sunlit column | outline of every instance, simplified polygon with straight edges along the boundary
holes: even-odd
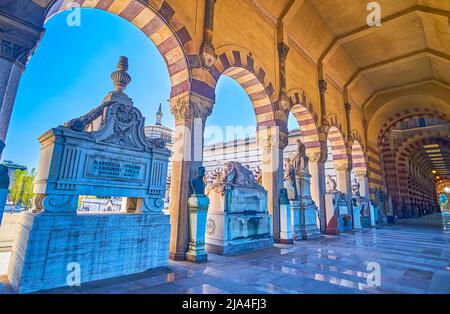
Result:
[[[268,194],[268,208],[269,212],[272,216],[273,222],[273,233],[275,241],[280,240],[280,212],[279,199],[280,191],[283,187],[283,151],[287,144],[287,134],[280,132],[278,127],[258,128],[258,144],[263,153],[262,174],[262,183]]]
[[[19,85],[20,79],[30,55],[43,33],[43,29],[39,27],[23,23],[18,20],[0,13],[0,28],[2,34],[0,40],[0,140],[5,141],[16,96]]]
[[[337,180],[337,189],[343,193],[350,195],[351,195],[351,171],[348,165],[347,161],[343,162],[335,162],[335,166],[334,167],[336,172]]]
[[[319,208],[320,218],[324,217],[325,206],[325,202],[324,195],[326,191],[325,174],[325,164],[324,157],[326,160],[327,154],[319,151],[314,152],[307,152],[309,159],[309,170],[311,177],[311,196],[317,207]],[[317,221],[319,225],[322,220],[319,219]]]
[[[361,197],[369,197],[370,195],[369,185],[368,176],[366,171],[357,171],[356,170],[355,175],[357,179],[360,184],[360,193]]]
[[[192,193],[190,185],[190,181],[194,176],[198,168],[202,165],[203,155],[203,133],[206,119],[211,113],[213,101],[192,93],[187,93],[180,96],[175,97],[170,100],[171,111],[175,118],[175,125],[174,148],[172,160],[172,167],[169,208],[171,224],[170,255],[170,259],[175,260],[185,260],[188,247],[188,199]]]

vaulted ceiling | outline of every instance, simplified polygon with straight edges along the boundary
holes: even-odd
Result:
[[[368,119],[385,104],[378,102],[374,106],[373,102],[378,95],[403,89],[407,90],[411,86],[436,84],[450,92],[450,1],[434,0],[379,0],[381,7],[381,25],[374,27],[367,26],[367,17],[369,13],[366,0],[276,0],[248,0],[268,14],[276,21],[286,15],[291,16],[288,22],[289,37],[298,49],[302,50],[319,68],[323,66],[323,75],[334,82],[343,89],[347,88],[351,96],[364,108],[369,108]],[[433,96],[431,88],[428,94],[425,88],[423,95]]]

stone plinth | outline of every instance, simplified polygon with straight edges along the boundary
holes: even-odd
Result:
[[[342,193],[338,191],[333,191],[325,193],[325,202],[326,208],[325,212],[326,216],[325,218],[326,224],[326,233],[330,235],[337,235],[343,232],[350,231],[352,228],[352,221],[351,216],[352,214],[349,208],[348,202],[346,194]]]
[[[285,244],[293,244],[294,242],[293,226],[292,221],[293,221],[292,216],[291,206],[288,197],[287,190],[282,188],[280,199],[279,197],[280,207],[280,237],[279,242]]]
[[[357,230],[361,230],[362,229],[361,216],[361,210],[355,199],[353,199],[352,204],[352,212],[353,224],[353,228]]]
[[[291,212],[292,224],[293,234],[294,240],[301,240],[300,223],[300,201],[294,200],[290,200]]]
[[[362,228],[367,228],[371,226],[370,219],[370,204],[369,199],[363,196],[354,196],[355,199],[357,204],[360,209],[361,217],[361,224]]]
[[[301,239],[306,240],[314,239],[319,238],[321,234],[317,224],[317,215],[318,211],[317,207],[315,203],[312,199],[310,189],[310,184],[311,176],[306,168],[302,171],[300,171],[296,177],[298,183],[300,199],[300,231]]]
[[[209,204],[209,199],[204,195],[194,195],[189,198],[188,202],[189,220],[189,248],[186,257],[188,261],[194,262],[198,263],[207,261],[207,255],[205,249],[205,240],[206,226],[207,216]]]
[[[267,192],[262,189],[237,187],[227,189],[222,193],[214,189],[209,190],[207,194],[210,199],[210,208],[208,212],[206,236],[206,250],[209,252],[224,255],[232,255],[247,251],[251,251],[264,248],[272,247],[274,242],[272,228],[272,217],[268,214],[267,203]]]
[[[55,214],[43,212],[38,214],[26,213],[22,214],[18,224],[8,271],[8,278],[14,288],[20,293],[26,293],[67,286],[66,278],[71,274],[71,263],[78,263],[80,271],[81,284],[87,282],[142,272],[152,268],[168,265],[169,240],[170,230],[169,217],[162,214],[111,214],[107,215],[85,214]]]

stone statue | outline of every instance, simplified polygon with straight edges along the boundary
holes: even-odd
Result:
[[[225,163],[222,171],[214,181],[214,182],[207,187],[207,192],[210,190],[215,190],[223,194],[227,189],[242,188],[256,189],[263,191],[264,189],[257,181],[252,171],[238,162],[233,161],[231,162],[227,162]]]
[[[284,177],[285,187],[288,191],[288,195],[289,199],[294,200],[298,200],[297,181],[296,183],[295,173],[295,169],[294,167],[291,159],[287,159],[284,166]]]
[[[195,178],[191,180],[191,184],[192,190],[194,195],[205,195],[205,171],[206,173],[205,167],[199,167],[197,171],[197,174]]]
[[[351,184],[352,194],[354,196],[360,196],[360,184],[357,179],[356,176],[354,179],[353,177],[352,186]]]
[[[336,192],[337,190],[337,185],[335,180],[329,175],[327,175],[326,178],[326,191],[327,193],[332,192]]]
[[[304,171],[308,171],[309,158],[306,154],[306,148],[304,144],[298,139],[297,142],[297,154],[293,157],[292,162],[296,172],[298,173]]]

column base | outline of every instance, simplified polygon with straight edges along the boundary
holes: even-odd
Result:
[[[303,228],[301,228],[300,237],[301,235],[301,240],[308,240],[317,239],[321,237],[321,234],[319,230],[316,225],[310,225],[312,226],[307,226]]]
[[[175,253],[170,252],[169,255],[169,259],[173,261],[185,261],[186,259],[186,253],[179,252],[175,252]]]
[[[281,244],[290,244],[288,245],[294,244],[294,239],[279,239],[275,242]]]
[[[188,252],[185,254],[187,261],[195,263],[204,263],[208,261],[207,254],[205,253]]]

